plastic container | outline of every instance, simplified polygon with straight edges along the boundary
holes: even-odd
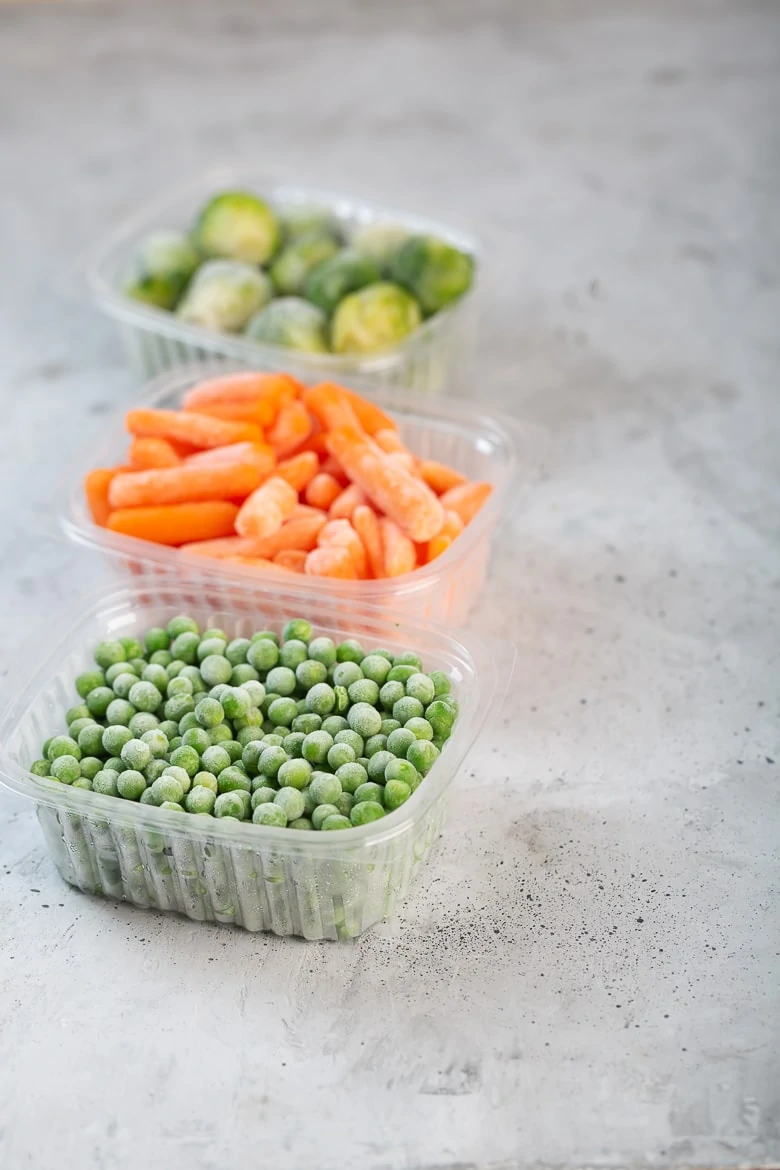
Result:
[[[478,241],[441,223],[317,189],[275,183],[259,172],[227,170],[208,174],[141,206],[100,248],[89,271],[90,286],[98,307],[118,322],[129,363],[144,377],[150,377],[179,364],[219,357],[291,372],[304,380],[316,378],[348,379],[366,389],[385,386],[408,386],[419,392],[436,392],[466,380],[470,370],[475,334],[474,288],[451,307],[428,319],[403,345],[393,350],[370,356],[301,353],[186,324],[170,313],[128,298],[120,290],[121,281],[142,236],[160,228],[186,229],[205,200],[221,190],[240,188],[255,191],[281,210],[312,203],[331,209],[349,231],[361,225],[377,222],[390,222],[408,226],[412,231],[433,234],[478,257]]]
[[[154,586],[123,588],[81,603],[47,636],[40,637],[22,661],[39,663],[0,720],[0,769],[11,789],[34,800],[49,852],[63,880],[84,891],[128,901],[140,907],[179,912],[195,920],[235,924],[251,930],[323,940],[353,937],[392,913],[406,894],[441,827],[447,792],[496,698],[499,683],[507,684],[515,654],[465,634],[457,639],[435,628],[389,622],[355,606],[346,618],[338,605],[293,588],[259,587],[253,595],[215,584],[201,592],[161,581]],[[74,678],[92,663],[91,651],[100,639],[137,635],[185,610],[197,618],[203,627],[218,626],[237,637],[261,628],[279,628],[288,617],[306,614],[319,633],[342,638],[351,634],[371,644],[420,651],[426,668],[448,672],[462,707],[450,741],[424,781],[406,804],[380,821],[358,828],[330,833],[302,832],[177,813],[72,788],[29,773],[27,765],[38,756],[44,739],[64,728],[64,713],[74,701]]]
[[[539,465],[543,445],[538,429],[441,400],[420,402],[414,398],[384,392],[373,397],[397,419],[403,439],[417,455],[450,464],[472,479],[492,481],[495,489],[477,516],[446,552],[435,561],[403,577],[376,581],[348,582],[297,577],[300,587],[315,596],[348,598],[358,603],[448,624],[460,625],[484,583],[494,527],[510,492],[517,508],[523,487],[528,487]],[[83,494],[83,476],[93,467],[117,465],[125,459],[128,437],[119,421],[82,455],[58,497],[66,502],[60,513],[60,523],[67,535],[78,543],[100,550],[133,574],[151,576],[173,572],[198,582],[218,577],[252,585],[260,579],[258,570],[183,555],[177,550],[111,532],[92,523]],[[198,381],[235,367],[224,363],[178,369],[165,375],[152,384],[142,403],[168,408],[179,406],[184,393]],[[278,580],[282,588],[289,585],[290,573],[264,571],[262,580]],[[514,474],[523,467],[522,481]]]

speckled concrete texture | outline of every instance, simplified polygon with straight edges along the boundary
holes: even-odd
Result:
[[[439,852],[399,918],[350,945],[312,945],[197,925],[79,896],[56,878],[28,803],[0,797],[0,1165],[5,1170],[395,1170],[601,1166],[752,1166],[780,1164],[778,841],[778,581],[778,150],[780,12],[774,4],[650,0],[450,3],[172,3],[9,5],[0,7],[0,394],[0,493],[4,685],[13,689],[26,637],[106,570],[52,536],[51,512],[72,457],[136,389],[108,324],[86,304],[83,268],[92,242],[140,199],[208,165],[240,158],[279,176],[312,180],[460,222],[486,238],[480,356],[471,391],[550,431],[542,482],[508,514],[474,628],[517,641],[520,662],[507,699],[459,779]]]

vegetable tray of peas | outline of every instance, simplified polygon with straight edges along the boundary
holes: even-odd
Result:
[[[287,370],[300,377],[356,378],[367,388],[397,384],[428,393],[467,384],[474,334],[473,291],[478,248],[474,239],[437,222],[323,191],[273,183],[258,174],[229,171],[207,176],[140,208],[99,251],[89,276],[97,305],[119,323],[130,362],[146,377],[183,362],[217,356]]]
[[[512,668],[504,650],[428,627],[388,620],[370,610],[343,606],[296,590],[257,586],[250,592],[215,583],[200,591],[163,581],[116,590],[81,604],[62,641],[45,639],[46,660],[20,692],[0,725],[0,768],[11,788],[33,799],[51,856],[65,881],[85,891],[191,917],[313,939],[353,937],[395,911],[440,830],[449,786]]]
[[[493,531],[511,492],[513,508],[517,509],[537,470],[545,442],[538,429],[492,413],[476,413],[464,403],[427,399],[423,403],[409,395],[383,390],[369,400],[375,409],[383,408],[398,427],[398,438],[420,459],[447,465],[471,482],[485,481],[493,490],[462,532],[441,555],[400,576],[353,580],[298,574],[297,588],[308,589],[315,595],[335,598],[348,596],[361,604],[442,623],[459,625],[478,596],[489,568]],[[186,574],[189,580],[202,581],[213,576],[248,584],[259,576],[256,566],[223,559],[210,560],[204,556],[183,556],[178,549],[96,524],[84,495],[84,481],[94,469],[110,468],[127,462],[129,436],[123,422],[116,422],[76,462],[74,479],[63,486],[60,525],[72,540],[98,550],[135,575]],[[195,387],[210,379],[223,378],[240,368],[229,362],[212,362],[177,368],[155,380],[134,406],[166,411],[180,410]]]

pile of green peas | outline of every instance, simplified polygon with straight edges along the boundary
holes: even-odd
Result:
[[[231,639],[222,629],[201,629],[191,616],[179,615],[139,639],[126,637],[100,643],[94,651],[95,667],[74,680],[80,701],[66,713],[67,734],[49,737],[30,772],[77,788],[181,812],[309,831],[342,830],[376,821],[405,803],[430,771],[450,735],[459,710],[446,673],[424,671],[418,654],[377,649],[366,652],[355,638],[339,642],[314,634],[310,622],[298,617],[286,622],[280,637],[270,629]]]

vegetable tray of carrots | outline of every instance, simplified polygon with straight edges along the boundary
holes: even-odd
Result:
[[[306,386],[290,375],[213,366],[180,368],[158,379],[144,403],[126,412],[122,426],[89,456],[93,466],[82,472],[62,524],[72,538],[121,558],[132,573],[171,571],[179,576],[246,581],[294,573],[302,585],[436,620],[460,622],[479,591],[487,569],[492,531],[521,459],[530,468],[538,454],[535,436],[504,420],[396,395],[364,397],[351,388],[328,382]]]

